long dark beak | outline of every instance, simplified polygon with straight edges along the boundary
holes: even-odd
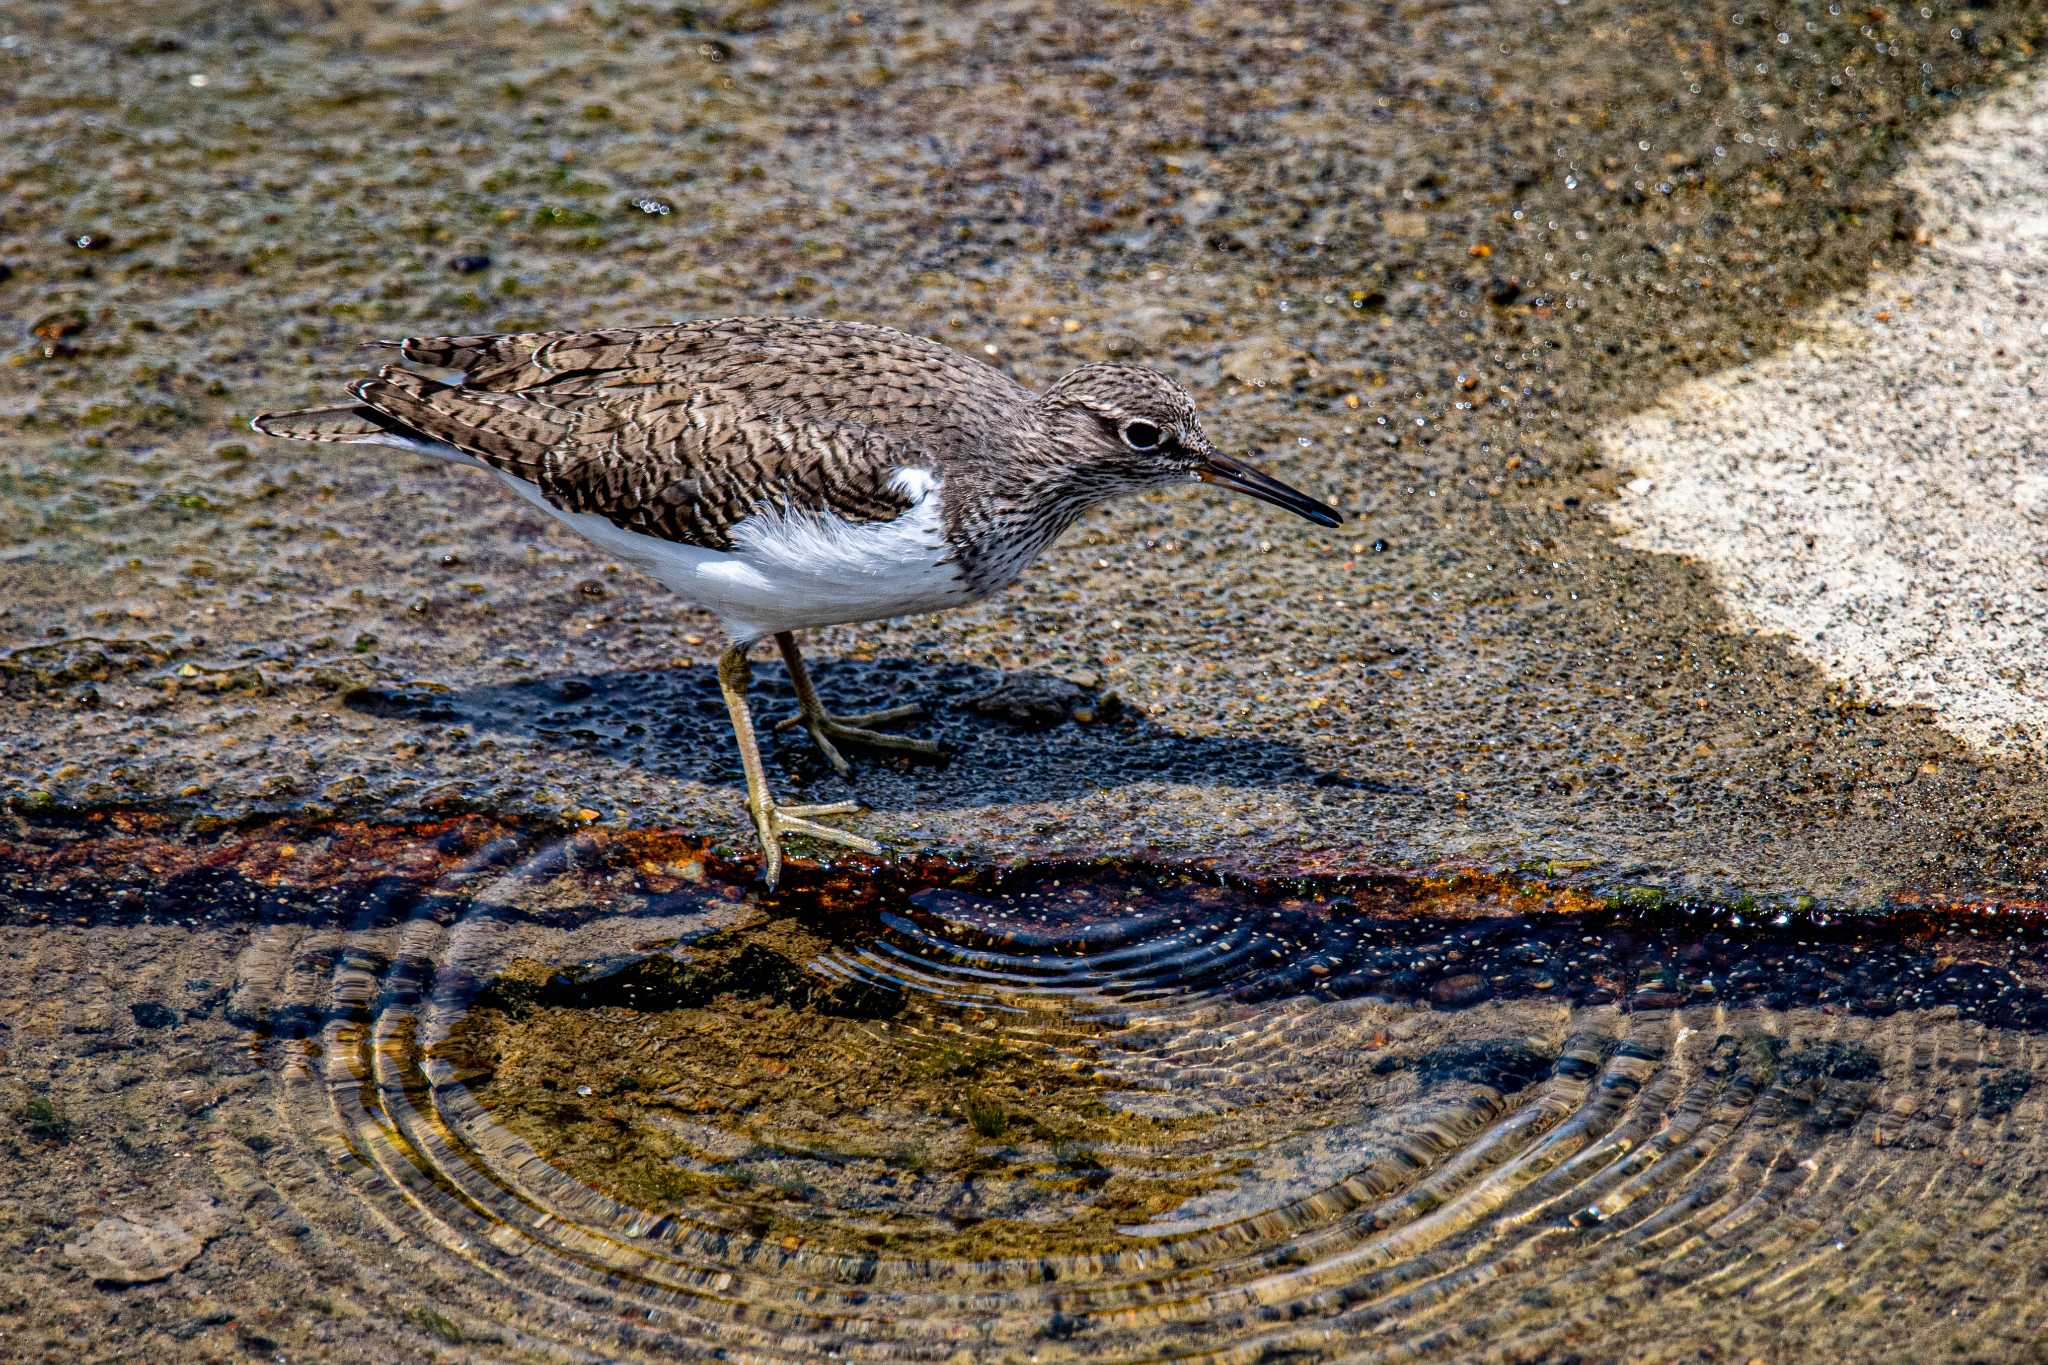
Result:
[[[1195,472],[1197,478],[1213,485],[1241,492],[1288,510],[1324,527],[1338,527],[1344,519],[1336,510],[1243,462],[1219,452],[1210,452]]]

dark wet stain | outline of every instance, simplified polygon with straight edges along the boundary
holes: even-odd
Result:
[[[499,1008],[517,1017],[534,1008],[622,1008],[645,1012],[701,1008],[724,996],[763,1000],[797,1009],[809,1009],[835,1018],[884,1019],[900,1013],[905,1003],[901,991],[865,981],[831,983],[786,956],[759,944],[747,944],[734,954],[687,962],[667,955],[645,958],[608,971],[556,973],[539,983],[496,980],[476,999],[478,1008]]]
[[[1516,1093],[1552,1073],[1557,1057],[1530,1044],[1527,1039],[1503,1038],[1463,1041],[1433,1048],[1411,1058],[1391,1057],[1383,1059],[1373,1068],[1381,1075],[1411,1069],[1425,1088],[1455,1081],[1489,1086],[1505,1095]]]
[[[1987,1119],[2001,1118],[2012,1110],[2033,1088],[2032,1074],[2019,1068],[2002,1068],[1989,1075],[1980,1078],[1978,1084],[1978,1106],[1980,1115]]]
[[[1101,944],[1114,951],[1115,971],[1099,983],[1112,996],[1196,992],[1254,1003],[1292,998],[1393,1000],[1461,1010],[1487,1000],[1541,998],[1642,1011],[1753,1004],[1780,1010],[1811,1005],[1873,1015],[1942,1007],[1999,1027],[2048,1032],[2039,961],[2048,913],[2014,906],[1995,916],[1909,903],[1871,912],[1680,899],[1634,889],[1615,895],[1492,875],[1260,879],[1144,862],[971,867],[935,860],[795,866],[778,895],[750,886],[751,862],[730,860],[685,834],[608,828],[544,829],[475,815],[419,824],[268,822],[209,829],[155,814],[17,815],[0,845],[0,914],[27,922],[127,923],[153,918],[372,927],[422,917],[446,924],[468,915],[567,927],[599,917],[688,915],[749,900],[772,919],[800,920],[829,942],[858,947],[887,935],[973,955],[1026,949],[1086,967]],[[545,987],[552,1003],[678,1008],[728,993],[877,1018],[894,1010],[891,982],[834,983],[756,946],[729,958],[707,941],[686,964],[667,954],[570,968]],[[1861,1082],[1875,1060],[1843,1052],[1769,1053],[1761,1062],[1792,1084]],[[514,868],[518,885],[547,881],[553,892],[544,905],[508,904],[489,890]],[[239,1017],[231,1004],[228,1016],[241,1026],[301,1032],[320,1020]],[[1147,924],[1157,946],[1133,953],[1129,935]],[[351,963],[306,963],[323,972]]]
[[[1767,1107],[1777,1113],[1793,1116],[1815,1131],[1839,1131],[1851,1128],[1873,1103],[1877,1084],[1883,1079],[1883,1065],[1878,1055],[1864,1044],[1827,1040],[1795,1044],[1777,1035],[1751,1030],[1718,1037],[1714,1050],[1715,1066],[1732,1082],[1749,1092],[1764,1095]]]
[[[416,686],[372,686],[353,689],[345,695],[344,702],[349,708],[364,714],[384,718],[396,718],[425,723],[449,723],[458,719],[459,713],[441,692]]]
[[[1831,1081],[1874,1081],[1882,1078],[1882,1062],[1870,1049],[1860,1044],[1827,1041],[1805,1045],[1785,1052],[1779,1058],[1781,1073],[1790,1083],[1809,1084]]]
[[[1825,1040],[1783,1050],[1778,1061],[1782,1101],[1789,1107],[1802,1108],[1804,1121],[1813,1129],[1838,1132],[1852,1128],[1874,1101],[1876,1084],[1883,1076],[1880,1059],[1865,1046]]]
[[[129,1007],[132,1018],[139,1027],[152,1030],[168,1027],[178,1022],[179,1014],[161,1003],[153,1001],[132,1002]]]

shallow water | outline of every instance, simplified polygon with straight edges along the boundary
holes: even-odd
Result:
[[[1674,1356],[1706,1343],[1769,1355],[1791,1340],[1861,1355],[1936,1348],[2008,1359],[2048,1330],[2033,1252],[2043,1227],[2041,911],[1917,905],[1846,919],[1808,905],[1688,903],[1485,878],[1243,882],[1188,868],[811,870],[768,899],[693,841],[651,833],[552,833],[473,817],[426,826],[274,825],[202,833],[135,816],[15,827],[0,850],[1,900],[38,930],[15,941],[0,1010],[13,1085],[49,1106],[11,1132],[5,1208],[90,1226],[95,1198],[138,1222],[203,1223],[204,1249],[171,1280],[124,1291],[130,1345],[201,1354],[236,1341],[287,1355],[387,1342],[540,1358],[637,1357],[716,1348],[734,1358],[1285,1359],[1417,1354]],[[63,1303],[16,1303],[18,1340],[61,1342]]]

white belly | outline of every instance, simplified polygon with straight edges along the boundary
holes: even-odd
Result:
[[[550,504],[531,483],[493,468],[492,472],[510,489],[609,553],[643,571],[688,600],[715,613],[728,634],[742,643],[783,631],[935,611],[967,602],[971,596],[943,532],[939,481],[922,469],[898,470],[894,485],[915,499],[910,508],[889,522],[852,523],[832,513],[759,513],[733,527],[731,551],[719,551],[662,540],[625,530],[595,513],[569,513]]]

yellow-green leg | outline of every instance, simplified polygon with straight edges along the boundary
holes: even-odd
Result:
[[[748,791],[748,809],[754,821],[763,850],[762,881],[772,889],[777,883],[782,861],[781,837],[785,834],[800,834],[877,855],[882,849],[872,840],[818,823],[808,817],[852,814],[861,808],[853,801],[813,805],[777,807],[769,789],[746,694],[751,672],[744,645],[734,645],[721,656],[717,671],[741,754]]]
[[[851,777],[851,768],[834,744],[833,740],[931,757],[942,756],[945,750],[935,742],[879,732],[868,727],[910,719],[923,714],[923,707],[914,704],[839,717],[828,712],[813,687],[792,632],[780,632],[774,637],[784,659],[799,701],[800,713],[777,723],[778,733],[803,724],[840,777]]]

